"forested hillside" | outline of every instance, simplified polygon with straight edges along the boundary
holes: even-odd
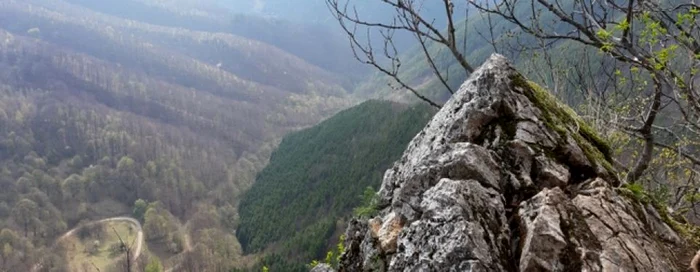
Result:
[[[434,114],[434,110],[426,105],[411,106],[383,101],[369,101],[342,112],[314,127],[290,134],[283,139],[278,149],[272,154],[269,165],[260,172],[250,190],[243,195],[240,206],[240,226],[237,233],[245,252],[256,252],[266,249],[273,254],[263,261],[273,271],[304,271],[306,263],[315,258],[323,258],[328,247],[328,241],[338,228],[345,228],[343,222],[351,216],[352,209],[360,204],[363,193],[367,187],[377,188],[385,172],[401,154],[410,140],[417,134]]]
[[[327,17],[327,11],[323,2],[316,0],[308,1],[323,4],[324,9],[312,9],[319,16],[306,16],[307,20],[299,21],[292,21],[276,18],[257,16],[248,9],[238,8],[229,9],[224,6],[245,6],[250,3],[227,3],[230,1],[189,1],[185,0],[171,1],[140,0],[106,1],[79,0],[63,0],[76,5],[123,18],[156,25],[215,33],[227,33],[263,42],[277,47],[306,60],[310,63],[333,72],[343,73],[344,84],[351,84],[354,80],[363,75],[364,68],[352,57],[352,53],[346,39],[337,31],[336,27],[327,22],[320,24],[310,19],[318,17]],[[293,2],[303,10],[309,6]]]
[[[325,0],[287,1],[289,0],[257,0],[253,1],[243,0],[206,0],[211,3],[230,8],[231,10],[254,14],[259,14],[268,17],[299,22],[303,22],[329,24],[335,24],[335,20],[329,11]],[[390,13],[394,10],[381,1],[364,1],[360,2],[356,2],[358,11],[360,11],[363,18],[374,20],[381,20],[387,22],[391,20]],[[428,18],[435,19],[436,23],[439,27],[445,27],[445,12],[442,3],[434,2],[426,2],[422,3],[420,12]],[[460,10],[466,8],[466,3],[462,1],[453,1],[456,10]]]
[[[237,204],[240,194],[252,184],[254,174],[264,166],[272,149],[286,132],[311,125],[355,102],[346,96],[347,80],[336,73],[275,45],[227,32],[209,32],[207,26],[188,28],[161,25],[123,17],[119,13],[107,14],[100,10],[59,0],[8,0],[0,2],[0,189],[0,225],[1,271],[29,271],[38,261],[46,271],[68,271],[61,251],[50,248],[55,238],[81,222],[112,216],[133,214],[142,220],[151,251],[168,265],[183,263],[183,269],[198,271],[202,269],[227,270],[240,264],[241,250],[233,233],[237,223]],[[158,18],[179,18],[179,11],[158,9]],[[116,5],[123,1],[98,1],[106,5]],[[156,16],[143,8],[144,17]]]

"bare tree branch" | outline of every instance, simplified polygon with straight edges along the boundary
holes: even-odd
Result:
[[[420,2],[413,0],[379,0],[394,11],[394,19],[390,22],[377,22],[362,19],[358,13],[357,9],[351,6],[352,0],[326,0],[326,4],[347,35],[356,58],[363,63],[370,65],[396,82],[400,88],[410,91],[413,95],[435,107],[442,107],[439,103],[420,93],[417,88],[401,78],[400,59],[398,52],[387,53],[386,47],[387,43],[393,45],[393,36],[384,34],[399,31],[404,31],[410,33],[415,37],[432,72],[439,81],[450,93],[454,93],[453,87],[449,85],[449,65],[442,67],[437,63],[435,54],[432,49],[434,45],[441,45],[468,75],[475,70],[465,56],[466,36],[461,50],[457,38],[457,27],[455,23],[455,6],[452,0],[442,0],[441,4],[444,9],[445,21],[447,27],[446,31],[439,29],[433,20],[422,16]],[[383,56],[386,60],[377,58],[371,39],[372,30],[378,30],[384,40],[385,48]],[[358,29],[366,29],[367,33],[363,38],[357,34]]]

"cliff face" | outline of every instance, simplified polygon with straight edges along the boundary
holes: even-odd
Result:
[[[501,56],[494,55],[464,83],[460,89],[425,128],[412,141],[400,160],[386,172],[380,191],[380,215],[367,221],[353,220],[346,232],[346,251],[341,260],[339,271],[677,271],[676,258],[669,249],[683,242],[654,209],[624,196],[610,165],[609,147],[569,109],[559,105],[547,92],[528,82]]]

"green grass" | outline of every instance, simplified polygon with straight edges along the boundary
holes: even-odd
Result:
[[[115,243],[119,242],[117,234],[128,244],[136,244],[137,231],[130,223],[124,222],[107,222],[103,224],[104,233],[101,239],[93,238],[88,238],[82,241],[75,233],[63,240],[62,244],[65,249],[71,271],[81,271],[85,268],[90,269],[87,271],[97,271],[96,266],[101,271],[107,271],[120,256],[110,256],[110,246]],[[96,240],[100,240],[100,246],[96,254],[90,255],[86,249]]]

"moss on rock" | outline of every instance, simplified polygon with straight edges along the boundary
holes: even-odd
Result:
[[[629,184],[624,184],[619,188],[615,189],[618,193],[634,202],[637,202],[643,205],[651,205],[658,213],[662,221],[679,234],[682,238],[691,243],[693,247],[700,247],[700,227],[693,224],[688,223],[687,220],[682,220],[686,222],[681,222],[675,219],[673,214],[669,213],[667,205],[662,201],[655,198],[649,193],[644,188],[641,184],[635,183],[627,183]]]
[[[575,140],[584,152],[589,161],[594,164],[599,164],[611,173],[615,172],[612,166],[612,149],[608,143],[603,139],[599,135],[589,124],[578,116],[575,111],[566,105],[560,102],[546,90],[535,83],[527,80],[519,74],[511,78],[513,86],[518,88],[541,110],[545,125],[559,134],[564,140],[568,134]]]
[[[541,110],[545,125],[564,138],[568,135],[572,137],[583,151],[591,163],[598,164],[611,173],[615,173],[612,163],[612,150],[610,146],[595,130],[576,114],[574,110],[562,103],[546,90],[535,83],[527,80],[521,74],[511,78],[513,86],[519,89]],[[639,184],[624,184],[616,190],[619,194],[635,202],[645,205],[650,205],[657,211],[664,222],[684,238],[695,246],[700,246],[700,228],[691,224],[680,222],[674,219],[667,209],[666,205],[654,198]]]

